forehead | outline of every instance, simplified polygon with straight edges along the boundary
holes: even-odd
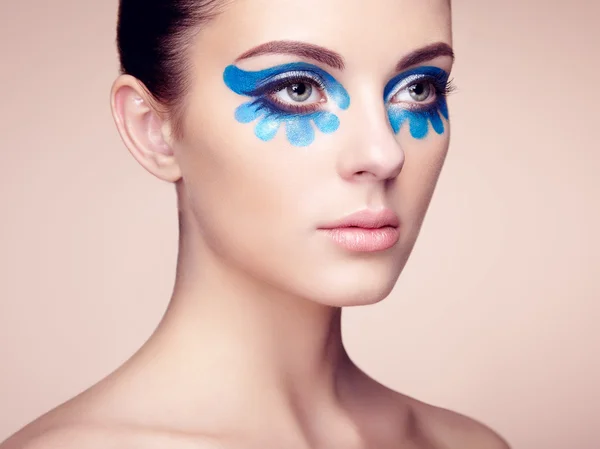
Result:
[[[204,55],[230,62],[250,48],[273,40],[297,40],[329,48],[341,54],[351,68],[353,62],[360,64],[369,63],[376,64],[395,59],[415,49],[432,43],[443,42],[451,45],[451,19],[449,0],[250,0],[231,0],[226,2],[223,12],[202,31],[197,42],[197,49]]]

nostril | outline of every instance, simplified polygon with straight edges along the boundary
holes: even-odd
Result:
[[[364,170],[362,171],[357,171],[354,176],[359,179],[366,178],[375,177],[375,174],[372,172],[368,170]]]

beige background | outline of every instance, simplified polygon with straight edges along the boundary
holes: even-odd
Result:
[[[344,330],[351,354],[374,376],[402,392],[477,417],[503,433],[515,448],[550,449],[600,449],[600,191],[599,96],[600,5],[592,0],[454,0],[457,94],[452,97],[453,139],[447,163],[415,251],[392,296],[377,306],[347,311]],[[133,160],[119,140],[110,115],[108,93],[117,68],[114,34],[117,0],[74,2],[69,0],[16,2],[2,0],[0,7],[0,141],[1,145],[0,224],[0,441],[42,413],[90,385],[126,359],[152,331],[166,306],[173,280],[177,237],[174,188],[151,177]]]

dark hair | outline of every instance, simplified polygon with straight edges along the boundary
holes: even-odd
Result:
[[[188,73],[189,63],[187,59],[189,47],[194,37],[201,27],[215,17],[220,11],[223,0],[120,0],[118,13],[117,40],[120,62],[120,72],[137,78],[144,86],[153,99],[157,101],[156,107],[164,107],[173,121],[175,138],[181,137],[183,129],[181,117],[185,106],[184,100],[190,81]]]

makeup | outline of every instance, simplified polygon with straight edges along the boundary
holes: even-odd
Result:
[[[302,62],[281,65],[260,71],[245,71],[234,65],[227,66],[222,77],[226,85],[237,94],[253,98],[235,110],[235,119],[241,123],[251,123],[258,119],[253,132],[262,141],[270,141],[276,136],[280,128],[284,125],[287,139],[294,146],[302,147],[310,145],[316,139],[313,124],[323,133],[333,133],[340,127],[340,121],[336,114],[322,108],[330,100],[343,110],[350,106],[350,98],[344,87],[328,73],[315,65]],[[312,98],[311,102],[305,101]]]
[[[386,86],[384,90],[384,99],[388,112],[388,117],[395,133],[399,132],[404,123],[408,121],[411,137],[418,139],[424,139],[429,133],[429,123],[437,134],[444,134],[445,128],[441,115],[448,121],[449,117],[446,96],[451,89],[448,80],[449,74],[438,67],[424,66],[406,71],[393,78]]]

